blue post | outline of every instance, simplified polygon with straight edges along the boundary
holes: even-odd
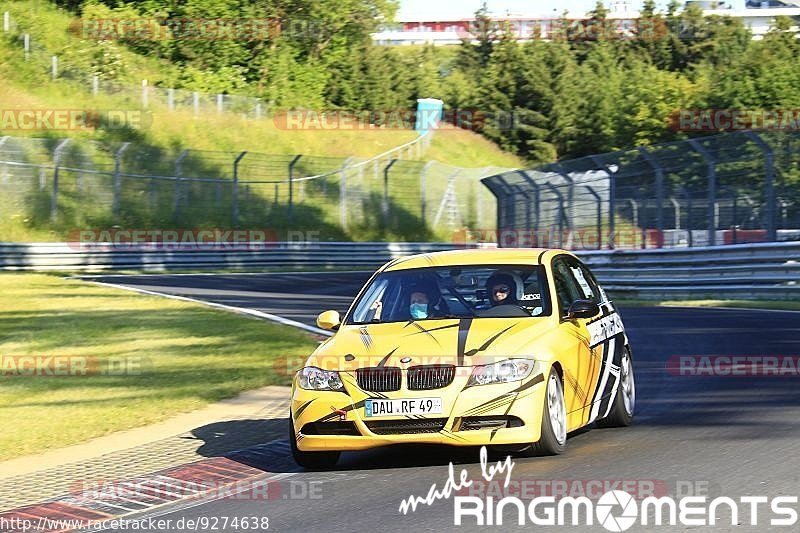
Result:
[[[443,112],[443,101],[436,99],[426,98],[424,99],[418,99],[418,105],[416,119],[415,130],[421,135],[425,135],[431,130],[437,129],[442,118]]]

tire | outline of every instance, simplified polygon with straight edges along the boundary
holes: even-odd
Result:
[[[530,446],[528,455],[535,456],[559,455],[565,451],[567,434],[566,427],[566,410],[563,387],[559,374],[551,369],[548,379],[542,411],[542,419],[540,440]]]
[[[288,435],[293,457],[296,463],[300,466],[308,470],[325,470],[333,468],[339,459],[341,452],[336,451],[309,452],[298,450],[291,413],[289,419],[289,433]]]
[[[620,378],[614,402],[611,410],[608,416],[598,421],[597,426],[602,428],[621,427],[626,427],[631,425],[633,421],[635,408],[635,384],[633,363],[630,351],[626,348],[623,355],[622,362],[620,366]]]

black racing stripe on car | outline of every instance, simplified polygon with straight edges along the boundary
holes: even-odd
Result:
[[[378,364],[377,367],[384,367],[390,357],[396,352],[399,347],[396,347],[388,353]]]
[[[367,349],[371,349],[372,343],[371,337],[368,330],[366,326],[362,326],[359,330],[361,340]]]
[[[499,430],[501,428],[496,428],[491,431],[491,432],[489,440],[491,442],[496,434]]]
[[[505,333],[512,328],[518,324],[512,324],[499,332],[490,338],[485,342],[479,348],[470,350],[464,355],[471,357],[482,351],[484,351],[490,347],[497,339]]]
[[[537,259],[537,263],[542,264],[542,261],[543,257],[547,252],[547,250],[543,250],[539,255]]]
[[[480,414],[483,412],[491,410],[501,406],[504,404],[513,400],[513,392],[506,392],[501,395],[479,405],[469,410],[464,413],[465,416],[472,416]]]
[[[365,399],[351,405],[347,405],[329,414],[324,416],[314,422],[325,422],[333,420],[339,416],[339,411],[346,412],[364,407],[365,403]]]
[[[425,329],[420,324],[414,323],[418,328],[421,328],[421,331],[417,331],[409,334],[406,336],[412,336],[417,335],[421,333],[427,333],[442,330],[455,328],[459,327],[459,324],[451,324],[444,326],[440,326],[435,328]]]
[[[431,330],[426,330],[423,326],[416,322],[412,324],[419,330],[409,335],[414,335],[422,333],[426,334],[429,337],[434,340],[439,347],[441,347],[441,343],[439,341],[435,336],[430,333]]]
[[[600,316],[593,319],[587,322],[587,325],[592,324],[605,318],[617,312],[616,311],[616,310],[612,308],[614,307],[609,306],[609,308],[607,309],[601,307],[602,312]]]
[[[601,381],[604,374],[608,359],[608,354],[609,340],[607,339],[601,343],[602,349],[601,359],[601,363],[599,371],[595,385],[595,389],[591,401],[588,405],[590,407],[596,402],[600,399],[601,390],[599,390]]]
[[[316,398],[313,398],[299,407],[294,414],[294,419],[296,420],[302,413]]]
[[[599,412],[602,418],[609,409],[609,405],[615,389],[619,383],[620,375],[619,373],[615,379],[612,373],[610,374],[602,397]],[[615,350],[611,358],[611,364],[615,366],[621,370],[622,357],[624,350],[624,340],[621,333],[613,338],[616,338]]]
[[[459,329],[457,343],[457,362],[458,366],[463,366],[466,347],[466,342],[473,318],[469,317],[459,319],[458,327]]]

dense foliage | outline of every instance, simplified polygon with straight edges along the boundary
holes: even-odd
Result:
[[[98,0],[57,2],[85,18],[250,19],[268,20],[274,29],[255,39],[125,39],[126,45],[144,54],[160,57],[177,66],[172,79],[162,81],[180,87],[217,92],[246,93],[263,97],[275,107],[343,108],[357,110],[412,108],[417,97],[441,97],[449,108],[481,111],[460,116],[462,125],[473,128],[533,163],[661,142],[686,136],[670,128],[670,120],[679,109],[736,108],[800,108],[800,43],[789,28],[796,22],[780,16],[766,38],[756,42],[740,21],[728,17],[704,16],[695,6],[682,10],[676,0],[663,13],[657,11],[654,0],[644,0],[636,35],[620,38],[613,30],[601,1],[583,24],[577,24],[565,15],[559,22],[559,38],[518,43],[502,25],[492,23],[485,7],[477,13],[479,43],[450,47],[385,47],[372,44],[369,34],[393,17],[397,7],[393,0]]]

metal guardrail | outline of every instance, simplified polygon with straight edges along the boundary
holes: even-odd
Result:
[[[683,249],[592,251],[578,253],[591,267],[606,289],[616,297],[652,299],[672,298],[711,299],[800,299],[800,243],[767,243]],[[128,270],[159,271],[202,269],[294,268],[303,267],[328,268],[375,268],[394,258],[421,253],[428,253],[466,247],[473,248],[478,245],[458,246],[451,243],[377,243],[317,242],[313,243],[267,243],[259,249],[222,248],[218,245],[165,249],[150,247],[131,248],[107,246],[88,247],[65,243],[0,244],[0,271],[83,271]]]

